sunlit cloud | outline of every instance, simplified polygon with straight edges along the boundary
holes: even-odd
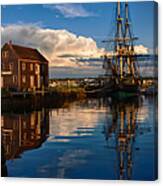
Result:
[[[104,49],[101,49],[97,47],[95,40],[94,40],[90,37],[78,36],[66,30],[45,29],[35,25],[25,25],[19,24],[21,25],[10,25],[3,27],[1,27],[2,39],[2,45],[12,39],[13,43],[27,46],[39,49],[49,60],[49,65],[55,67],[60,67],[87,68],[96,67],[97,65],[95,60],[95,65],[93,61],[88,62],[84,61],[80,61],[79,58],[85,57],[89,58],[94,57],[99,57],[103,55]]]
[[[148,54],[149,53],[149,49],[146,47],[142,45],[137,45],[135,46],[134,47],[135,53],[140,54]]]
[[[96,76],[104,72],[102,68],[103,62],[102,58],[101,58],[104,54],[106,52],[104,48],[99,48],[96,43],[94,39],[90,37],[85,37],[81,35],[77,36],[77,35],[64,29],[60,30],[54,29],[41,28],[38,24],[26,24],[21,23],[16,25],[8,25],[1,27],[1,37],[2,35],[1,43],[2,45],[10,40],[15,44],[37,48],[49,61],[49,67],[56,67],[52,69],[55,71],[60,71],[59,76],[62,74],[60,73],[67,74],[67,71],[76,78],[76,74],[80,75],[81,73],[85,76]],[[136,45],[135,48],[135,52],[139,54],[148,54],[148,48],[142,45]],[[54,72],[50,71],[50,76],[55,74]]]

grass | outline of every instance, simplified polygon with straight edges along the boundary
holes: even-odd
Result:
[[[85,91],[83,88],[75,87],[70,86],[72,87],[62,86],[57,86],[54,88],[49,88],[49,92],[53,93],[57,93],[67,97],[68,96],[72,96],[78,98],[85,98],[86,94],[85,95]]]

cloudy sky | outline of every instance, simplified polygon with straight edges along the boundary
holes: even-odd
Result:
[[[101,41],[104,40],[113,35],[114,26],[113,21],[115,17],[115,3],[89,3],[85,4],[56,4],[22,5],[12,5],[2,6],[2,24],[1,28],[2,40],[2,45],[10,40],[14,43],[32,47],[39,49],[49,60],[50,74],[51,77],[72,77],[95,76],[103,73],[101,60],[99,60],[106,50],[108,46]],[[130,7],[130,16],[132,21],[134,33],[139,39],[136,44],[136,51],[139,53],[146,53],[151,52],[153,40],[153,2],[140,2],[138,3],[129,3]]]

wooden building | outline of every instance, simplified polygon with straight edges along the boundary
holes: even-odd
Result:
[[[36,49],[15,45],[10,41],[9,43],[4,44],[4,45],[1,50],[1,87],[13,91],[25,91],[42,90],[47,88],[48,86],[48,60]]]

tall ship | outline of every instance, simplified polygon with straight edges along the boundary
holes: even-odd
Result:
[[[106,40],[102,41],[112,45],[113,47],[112,51],[104,55],[104,63],[103,67],[110,80],[108,82],[105,88],[105,90],[111,93],[127,96],[133,96],[138,94],[140,89],[140,72],[137,60],[137,56],[134,49],[134,43],[138,38],[134,36],[131,26],[131,22],[129,14],[129,7],[128,2],[123,3],[119,2],[117,2],[116,9],[116,19],[114,23],[115,25],[114,33],[113,38]],[[110,71],[110,75],[108,74]]]

